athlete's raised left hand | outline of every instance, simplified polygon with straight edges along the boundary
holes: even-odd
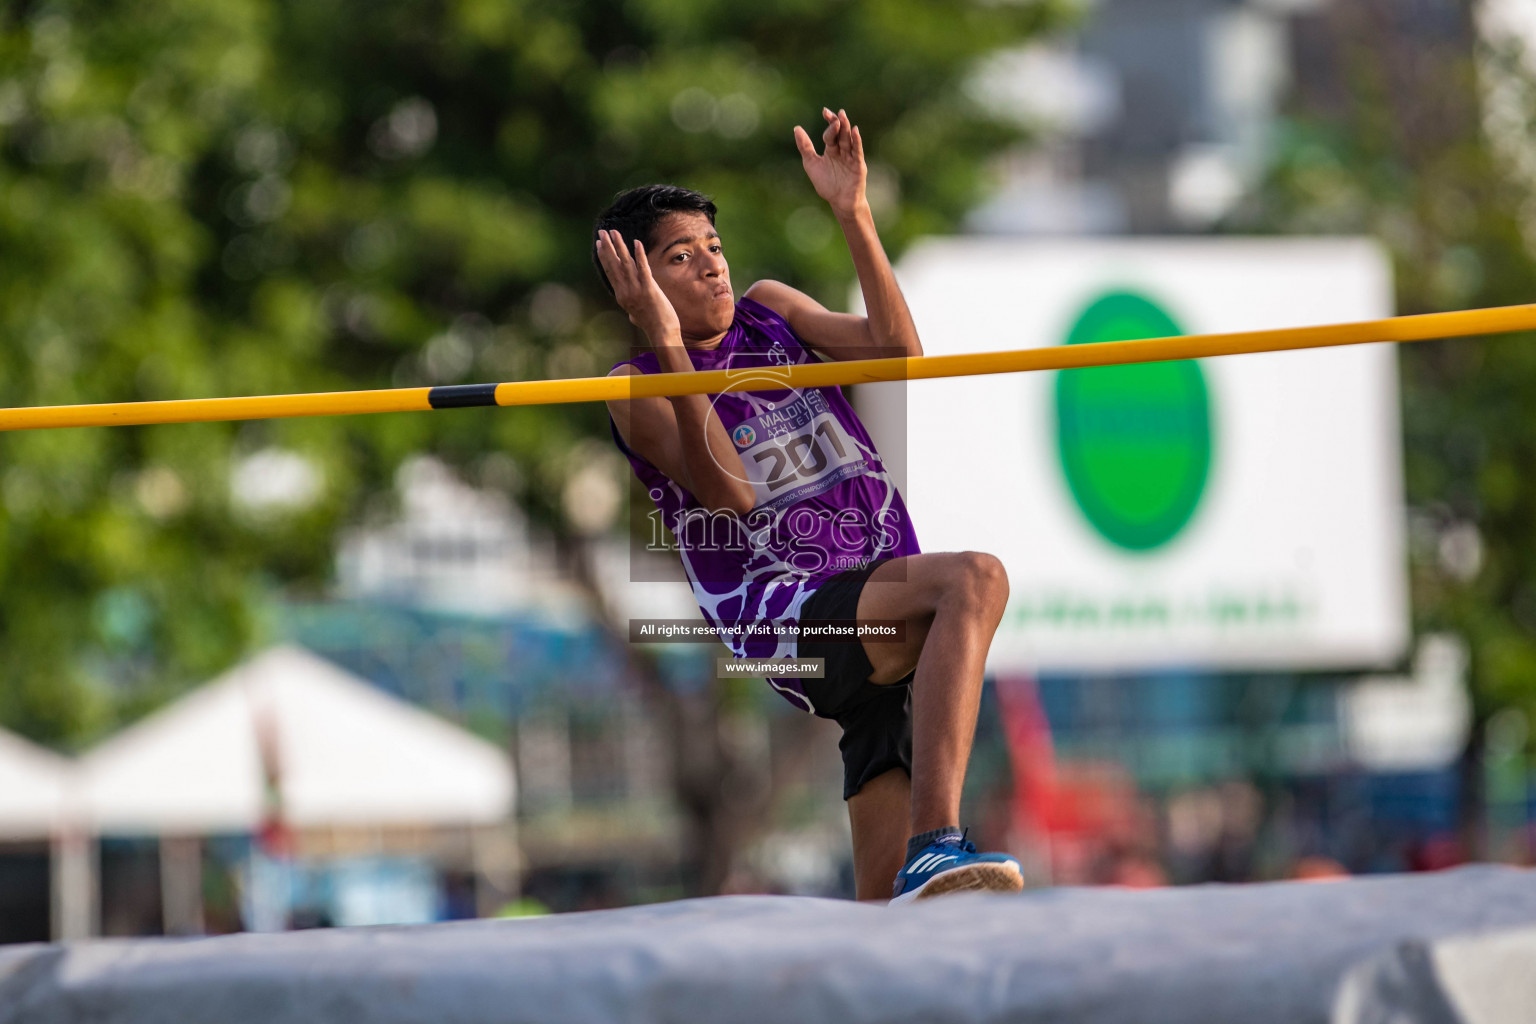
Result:
[[[834,112],[824,107],[822,113],[827,125],[822,137],[825,151],[818,155],[808,133],[800,126],[795,126],[794,135],[804,168],[817,193],[832,206],[834,213],[840,216],[852,215],[865,204],[867,171],[859,129],[851,123],[845,111]]]
[[[654,279],[643,242],[637,239],[633,243],[633,252],[626,249],[622,235],[617,230],[598,230],[597,255],[614,291],[615,299],[634,324],[643,330],[655,346],[681,346],[680,323],[674,307]]]

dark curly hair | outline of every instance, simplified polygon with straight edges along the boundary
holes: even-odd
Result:
[[[657,184],[638,187],[618,194],[611,205],[600,214],[594,226],[592,238],[592,259],[600,279],[611,296],[614,290],[596,254],[597,233],[602,230],[617,230],[631,250],[635,239],[639,239],[649,252],[654,246],[654,228],[666,215],[673,213],[703,213],[714,226],[717,209],[711,198],[695,191],[677,186]]]

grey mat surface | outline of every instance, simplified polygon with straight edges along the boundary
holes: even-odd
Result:
[[[728,897],[537,919],[178,940],[104,940],[69,945],[0,947],[0,1024],[516,1024],[520,1022],[939,1022],[1016,1021],[1287,1024],[1529,1024],[1536,1019],[1536,874],[1508,868],[1474,867],[1432,875],[1150,891],[1056,889],[1010,897],[966,895],[895,909],[805,898]]]

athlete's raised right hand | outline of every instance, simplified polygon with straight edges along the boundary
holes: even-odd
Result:
[[[643,330],[654,345],[681,344],[680,323],[674,308],[653,277],[642,242],[636,238],[632,254],[627,248],[619,231],[603,229],[598,232],[597,254],[615,294],[615,299],[634,324]]]

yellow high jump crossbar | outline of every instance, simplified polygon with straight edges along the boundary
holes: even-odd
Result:
[[[0,430],[202,422],[412,411],[448,408],[558,404],[742,391],[756,391],[1116,365],[1384,342],[1402,342],[1536,330],[1536,305],[1530,304],[1399,317],[1332,325],[1109,342],[960,355],[887,358],[675,373],[342,392],[0,409]]]

